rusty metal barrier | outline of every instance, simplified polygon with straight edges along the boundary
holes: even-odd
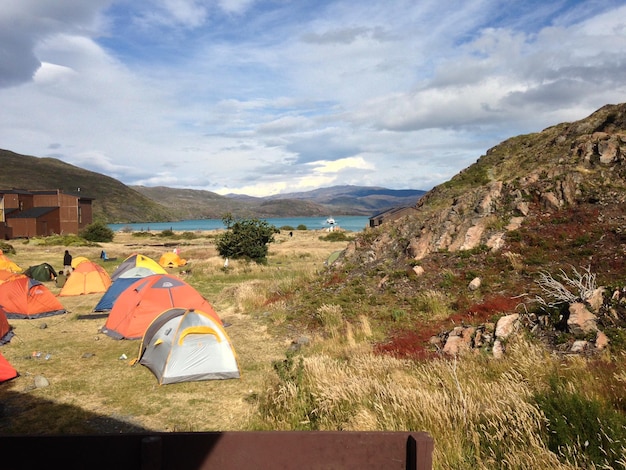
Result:
[[[431,470],[434,442],[426,432],[328,432],[306,431],[269,431],[265,432],[228,432],[182,433],[26,436],[0,436],[0,448],[4,451],[0,461],[0,468],[7,470],[20,470],[40,468],[134,470],[236,470],[244,469],[285,470],[298,469],[309,470]]]

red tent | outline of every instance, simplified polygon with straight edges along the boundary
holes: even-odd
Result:
[[[0,383],[10,380],[18,376],[17,370],[4,358],[0,352]]]
[[[22,277],[0,284],[0,306],[5,312],[7,317],[18,319],[28,318],[28,319],[65,313],[66,311],[57,298],[46,286],[39,281],[26,277]]]
[[[118,297],[110,312],[102,332],[116,339],[141,339],[150,323],[160,314],[166,310],[174,307],[199,310],[213,317],[221,325],[221,320],[209,302],[197,291],[191,286],[179,278],[168,274],[154,274],[138,280],[125,289]]]

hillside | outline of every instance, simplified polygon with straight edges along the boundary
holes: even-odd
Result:
[[[297,409],[299,421],[326,429],[426,429],[435,440],[435,468],[566,468],[623,468],[626,437],[626,261],[626,104],[607,105],[581,121],[556,125],[541,132],[509,138],[480,157],[477,162],[421,198],[413,215],[361,232],[322,276],[290,295],[289,315],[299,323],[302,335],[342,338],[345,349],[307,351],[303,366],[294,365],[283,374],[264,403],[281,402],[283,423]],[[370,334],[373,355],[362,356],[357,338]],[[299,392],[283,404],[284,391],[295,383]]]
[[[537,297],[546,296],[540,281],[546,273],[557,278],[565,275],[575,287],[584,288],[586,283],[604,287],[608,295],[623,288],[626,271],[624,252],[626,241],[626,104],[605,106],[581,121],[560,124],[537,133],[511,138],[491,149],[475,163],[445,183],[434,188],[419,200],[415,214],[365,232],[347,250],[337,265],[345,275],[337,288],[321,287],[327,300],[333,299],[329,290],[335,290],[336,295],[346,296],[346,286],[358,281],[363,297],[375,296],[399,311],[415,312],[415,299],[425,292],[440,293],[445,309],[456,313],[456,319],[441,323],[422,318],[429,326],[420,328],[425,336],[411,347],[428,349],[429,334],[442,333],[445,324],[478,323],[498,314],[537,310]],[[550,324],[542,338],[553,348],[571,346],[576,338],[567,334],[567,326]],[[626,310],[609,307],[609,298],[600,318],[611,328],[626,323]],[[408,314],[406,327],[414,333],[417,317]],[[386,348],[394,349],[394,339],[390,338]],[[476,278],[479,288],[468,286]],[[397,337],[404,335],[398,328]],[[622,344],[620,337],[612,339]]]
[[[113,178],[94,172],[88,171],[53,158],[42,158],[18,154],[7,150],[0,149],[0,188],[39,189],[60,189],[69,193],[75,193],[79,187],[82,195],[94,198],[94,220],[99,220],[110,223],[119,222],[164,221],[174,220],[171,211]]]
[[[205,218],[220,219],[225,214],[229,212],[238,217],[289,217],[328,216],[328,209],[311,201],[301,200],[282,200],[272,201],[264,198],[242,197],[242,198],[222,196],[209,191],[162,187],[132,186],[136,191],[173,211],[178,219],[200,219]]]

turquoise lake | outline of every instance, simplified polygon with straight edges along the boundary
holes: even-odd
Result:
[[[170,229],[174,231],[219,230],[225,228],[221,219],[201,219],[197,220],[186,220],[173,222],[145,223],[107,224],[114,231],[124,230],[143,231],[160,231]],[[325,218],[321,217],[292,217],[288,218],[260,218],[279,228],[286,226],[296,228],[300,225],[306,226],[308,230],[318,230],[330,227]],[[347,231],[358,232],[362,231],[369,226],[369,216],[338,216],[334,217],[335,225]]]

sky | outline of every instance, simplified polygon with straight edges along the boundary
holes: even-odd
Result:
[[[384,0],[0,0],[0,148],[27,155],[53,158],[118,179],[128,185],[163,186],[262,196],[344,185],[427,190],[446,181],[507,138],[539,131],[556,124],[582,119],[604,105],[626,102],[626,0]]]

